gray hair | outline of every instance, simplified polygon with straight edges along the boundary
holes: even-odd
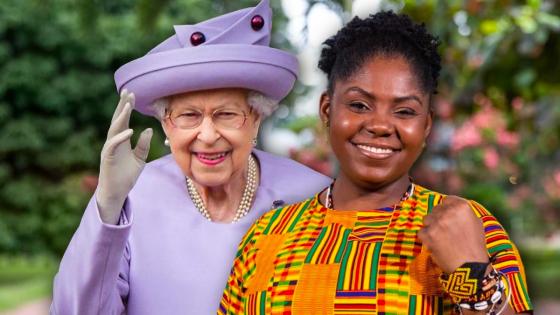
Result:
[[[269,116],[276,110],[278,106],[278,102],[266,96],[259,92],[250,90],[247,96],[247,103],[255,110],[256,110],[263,119]],[[167,109],[168,109],[170,102],[170,97],[165,97],[156,100],[151,106],[151,110],[153,111],[154,115],[159,121],[163,121]]]

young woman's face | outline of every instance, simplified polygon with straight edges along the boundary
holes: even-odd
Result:
[[[432,125],[431,112],[429,108],[429,94],[422,90],[417,77],[407,60],[401,57],[379,57],[368,59],[349,79],[336,81],[333,90],[333,95],[322,94],[320,109],[321,120],[329,125],[328,134],[331,145],[340,164],[341,170],[351,181],[362,187],[376,187],[394,182],[407,176],[410,169],[421,152]]]

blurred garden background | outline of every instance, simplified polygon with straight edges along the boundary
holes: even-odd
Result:
[[[299,54],[302,70],[300,80],[292,93],[262,127],[260,143],[265,150],[289,156],[329,175],[337,173],[316,115],[319,93],[324,89],[325,79],[316,69],[321,43],[354,15],[366,16],[379,10],[391,10],[408,13],[441,37],[444,66],[439,91],[434,103],[437,124],[422,159],[415,167],[414,180],[438,191],[465,196],[480,201],[498,217],[520,248],[527,270],[530,294],[537,305],[537,314],[560,314],[554,306],[560,303],[560,115],[560,4],[553,0],[516,1],[512,0],[418,0],[270,0],[275,13],[273,45]],[[257,4],[257,0],[1,0],[0,5],[0,314],[20,314],[25,308],[33,314],[46,314],[53,276],[60,258],[79,222],[86,204],[96,187],[100,152],[117,98],[113,78],[114,71],[121,65],[142,55],[157,43],[171,35],[173,24],[192,24],[226,12]],[[167,154],[157,120],[134,114],[131,125],[137,130],[149,126],[155,129],[149,160]]]

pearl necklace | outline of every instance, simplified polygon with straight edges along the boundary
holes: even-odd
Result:
[[[248,160],[248,174],[246,183],[240,203],[233,218],[232,223],[239,221],[242,218],[248,213],[251,207],[253,198],[257,188],[257,162],[251,153]],[[210,214],[205,205],[192,180],[188,177],[186,177],[187,189],[193,203],[198,210],[208,221],[212,221]]]

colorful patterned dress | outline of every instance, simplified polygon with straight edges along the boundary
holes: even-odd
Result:
[[[422,224],[423,217],[445,196],[416,185],[412,196],[394,207],[367,211],[338,211],[324,207],[318,200],[318,195],[305,201],[271,211],[259,219],[248,232],[241,244],[217,314],[424,314],[449,314],[453,312],[450,298],[444,294],[438,281],[441,270],[436,266],[416,235]],[[518,252],[497,220],[479,204],[472,202],[473,211],[482,219],[486,237],[488,253],[492,255],[498,252],[494,266],[506,275],[511,285],[510,305],[518,312],[532,309],[528,295],[523,267]]]

